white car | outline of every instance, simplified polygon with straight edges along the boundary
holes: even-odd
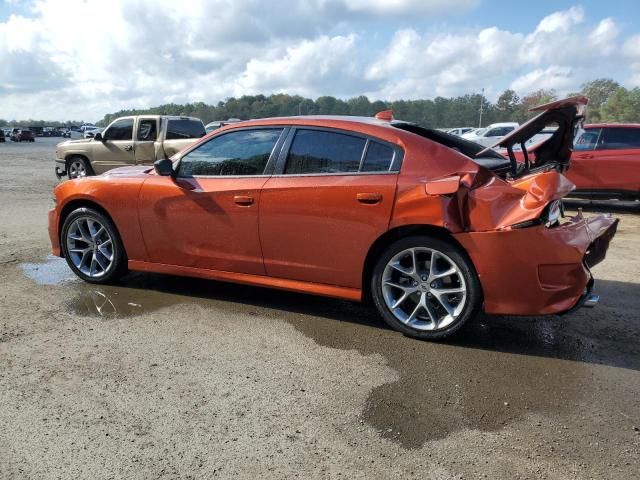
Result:
[[[96,133],[100,133],[104,130],[101,128],[95,127],[97,128],[86,128],[84,131],[83,137],[86,138],[92,138],[94,137]]]
[[[457,128],[453,128],[446,130],[448,131],[445,132],[453,135],[460,136],[474,131],[477,129],[470,127],[455,127]]]
[[[495,123],[483,128],[462,135],[462,138],[488,147],[497,143],[502,138],[511,132],[519,126],[519,124],[515,122],[506,122],[502,123]]]

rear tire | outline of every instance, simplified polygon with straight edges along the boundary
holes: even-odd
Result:
[[[103,214],[93,209],[83,207],[75,210],[68,215],[63,224],[60,241],[62,252],[69,266],[77,276],[89,283],[105,284],[114,282],[127,272],[127,256],[118,232],[112,221]]]
[[[450,242],[426,236],[411,236],[396,241],[387,248],[376,263],[371,279],[371,290],[374,304],[388,325],[410,337],[432,340],[445,338],[455,333],[470,319],[476,316],[482,304],[481,288],[475,268],[464,252]]]

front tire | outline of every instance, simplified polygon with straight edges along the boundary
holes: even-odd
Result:
[[[68,215],[61,230],[61,245],[64,256],[69,266],[77,276],[89,283],[103,284],[112,283],[126,273],[127,261],[126,253],[116,227],[110,219],[103,214],[95,210],[83,207],[75,210]]]
[[[426,236],[411,236],[396,241],[387,248],[376,263],[371,280],[371,290],[374,303],[386,323],[395,329],[409,336],[422,339],[442,339],[455,333],[470,319],[478,313],[482,303],[481,287],[473,265],[464,253],[450,242]]]
[[[93,175],[93,171],[89,162],[85,158],[78,156],[73,156],[68,160],[67,165],[67,174],[69,179],[81,178],[88,176]]]

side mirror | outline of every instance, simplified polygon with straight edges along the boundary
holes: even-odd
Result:
[[[170,159],[160,159],[154,162],[154,168],[157,174],[161,176],[173,176],[173,164]]]
[[[96,133],[93,138],[97,141],[104,141],[103,137],[102,137],[101,133]]]

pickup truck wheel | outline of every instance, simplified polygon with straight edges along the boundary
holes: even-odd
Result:
[[[89,163],[86,159],[82,157],[74,156],[69,159],[67,163],[67,170],[68,178],[71,179],[85,177],[94,174]]]
[[[447,337],[459,330],[467,321],[475,316],[481,307],[482,297],[480,284],[473,265],[466,255],[450,242],[424,236],[414,236],[401,239],[391,244],[379,259],[373,271],[371,289],[374,303],[386,322],[393,328],[409,336],[422,339],[439,339]]]
[[[104,284],[113,282],[122,276],[127,270],[127,257],[121,239],[115,226],[111,220],[103,214],[95,210],[83,207],[75,210],[68,215],[64,222],[61,232],[61,245],[64,256],[69,266],[77,276],[90,283]]]

